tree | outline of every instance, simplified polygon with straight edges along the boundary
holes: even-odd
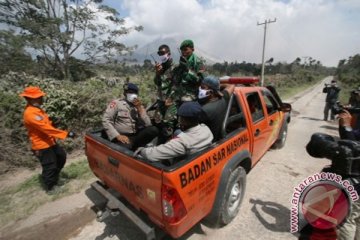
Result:
[[[152,64],[150,59],[145,59],[143,63],[143,68],[146,69],[153,69],[154,65],[153,67],[153,64]]]
[[[25,44],[21,37],[15,35],[13,31],[2,30],[0,33],[0,65],[1,67],[0,74],[3,74],[9,71],[27,71],[32,68],[33,62],[30,54],[26,53],[25,48]]]
[[[270,65],[273,63],[274,59],[275,58],[271,58],[265,62]]]
[[[140,31],[143,29],[141,26],[125,27],[125,20],[119,17],[119,13],[114,9],[101,4],[103,0],[16,0],[4,0],[0,2],[0,23],[4,23],[17,29],[19,34],[25,39],[28,46],[38,51],[44,59],[46,64],[52,67],[53,70],[60,73],[59,78],[71,79],[70,68],[70,59],[77,52],[82,51],[82,57],[89,61],[103,60],[104,59],[109,60],[117,55],[122,55],[131,52],[134,47],[128,47],[118,41],[119,37],[129,33],[133,30]]]

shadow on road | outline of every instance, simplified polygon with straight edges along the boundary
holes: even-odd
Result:
[[[320,128],[324,128],[325,129],[338,131],[338,126],[334,126],[322,125],[324,126],[320,126]]]
[[[253,205],[252,210],[261,223],[269,230],[275,232],[289,232],[290,226],[290,210],[282,205],[277,203],[268,201],[264,201],[257,199],[250,199],[250,201]],[[305,225],[305,227],[301,229],[300,233],[292,233],[300,240],[323,239],[336,239],[336,233],[335,229],[325,229],[327,230],[317,229],[313,228],[310,224]],[[269,216],[276,220],[270,222],[265,219],[269,219]]]
[[[305,119],[315,121],[325,121],[323,119],[310,117],[300,117],[301,119]]]
[[[250,199],[250,203],[252,203],[253,204],[252,211],[262,224],[269,230],[275,232],[289,232],[290,226],[289,220],[290,218],[290,210],[282,205],[277,203],[268,201],[264,201],[257,199]],[[266,220],[269,219],[269,216],[274,219],[270,222]]]
[[[138,229],[136,225],[131,222],[125,215],[120,212],[113,216],[111,215],[104,219],[103,222],[105,226],[102,233],[100,231],[94,240],[101,240],[115,237],[118,237],[113,239],[145,239],[145,235]],[[106,199],[100,194],[95,190],[90,188],[85,191],[86,196],[95,204],[91,209],[96,213],[100,210],[104,210],[106,205]]]
[[[104,228],[102,234],[101,232],[96,236],[95,240],[102,240],[110,238],[125,240],[131,240],[146,239],[146,237],[135,224],[128,219],[123,213],[119,212],[116,216],[110,216],[104,219],[105,228]],[[121,199],[124,204],[129,208],[144,221],[150,226],[155,227],[156,239],[169,240],[173,238],[168,235],[161,230],[152,223],[148,218],[145,213],[135,210],[131,205],[127,203],[125,199]],[[95,205],[91,208],[95,213],[100,210],[104,209],[106,205],[106,199],[94,189],[90,188],[85,191],[85,193],[88,197]],[[196,234],[205,234],[200,223],[198,223],[179,239],[188,239],[191,235]],[[116,197],[116,192],[112,192],[113,193]]]

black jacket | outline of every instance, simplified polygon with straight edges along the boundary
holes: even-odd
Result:
[[[336,86],[330,86],[328,87],[329,86],[325,87],[324,86],[323,93],[327,93],[326,100],[326,102],[333,104],[338,100],[338,96],[339,94],[340,88]]]

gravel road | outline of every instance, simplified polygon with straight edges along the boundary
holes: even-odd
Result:
[[[211,229],[201,224],[197,225],[186,234],[182,239],[196,240],[201,239],[259,239],[280,240],[297,239],[298,235],[289,233],[290,225],[290,212],[293,189],[305,178],[321,170],[329,161],[325,159],[316,159],[311,157],[306,153],[305,146],[314,132],[323,132],[333,135],[337,135],[337,124],[322,121],[325,96],[322,92],[323,82],[329,82],[332,78],[328,77],[320,84],[289,100],[293,108],[292,118],[285,147],[279,150],[269,150],[247,177],[247,190],[239,214],[229,225],[219,229]],[[32,216],[7,229],[6,233],[1,232],[0,239],[48,239],[95,240],[112,239],[128,240],[144,239],[144,235],[122,215],[106,219],[102,224],[95,220],[94,201],[101,204],[101,199],[90,189],[86,189],[81,193],[67,197],[40,207]],[[172,239],[166,235],[164,239]]]

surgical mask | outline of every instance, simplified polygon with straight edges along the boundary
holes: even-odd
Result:
[[[163,63],[164,63],[168,61],[170,57],[169,54],[164,54],[160,56],[159,57],[159,58],[162,64]]]
[[[209,91],[211,90],[205,90],[200,87],[199,88],[198,99],[203,99],[208,97],[209,95]]]
[[[133,102],[136,98],[137,100],[138,95],[133,93],[128,93],[127,95],[126,93],[126,98],[128,102]]]

